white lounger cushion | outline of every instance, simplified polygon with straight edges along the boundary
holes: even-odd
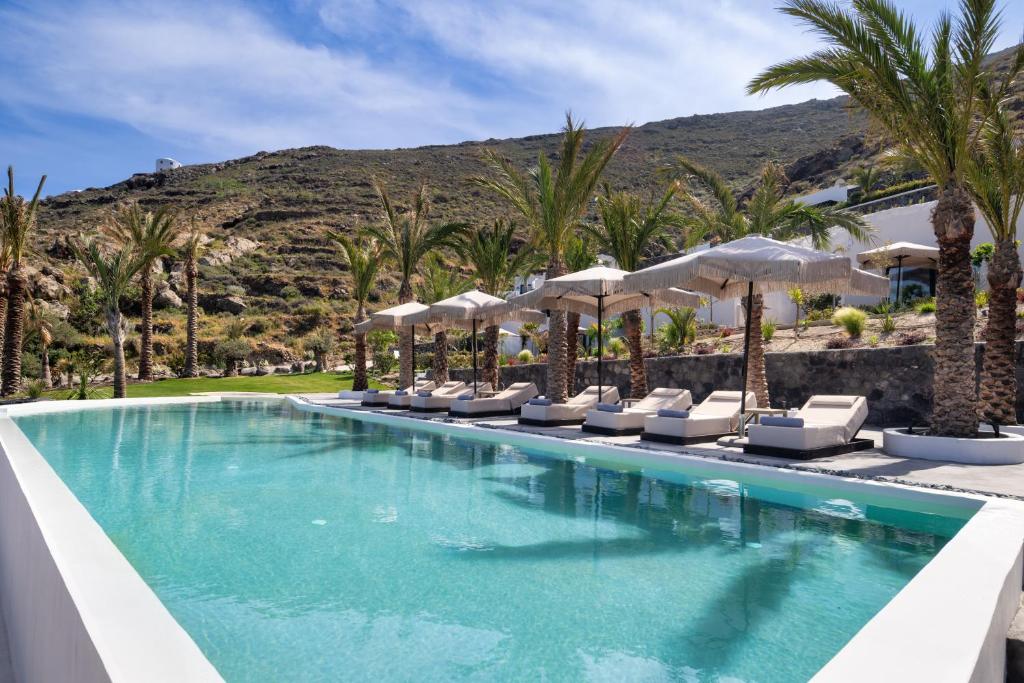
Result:
[[[714,391],[702,402],[690,410],[688,418],[659,417],[655,414],[644,418],[644,431],[649,433],[686,438],[690,437],[723,434],[733,431],[738,427],[739,405],[741,395],[739,391]],[[756,400],[753,392],[746,392],[746,407],[756,407]]]
[[[385,390],[374,393],[363,392],[363,400],[372,402],[381,405],[387,404],[391,398],[395,395],[395,390]],[[427,390],[425,391],[435,390],[436,384],[431,380],[420,380],[415,383],[414,387],[407,387],[405,390],[407,394],[412,394],[416,391]]]
[[[514,383],[495,396],[486,398],[475,398],[469,401],[452,401],[450,409],[452,413],[467,415],[505,411],[510,413],[524,404],[530,399],[536,397],[538,393],[535,383]]]
[[[624,408],[622,412],[617,413],[592,409],[587,412],[585,424],[612,430],[638,429],[643,427],[645,416],[656,414],[659,409],[685,410],[692,405],[692,398],[689,390],[681,389],[657,388],[651,392],[643,399],[630,407]]]
[[[596,386],[590,386],[582,392],[571,398],[564,404],[553,404],[549,406],[527,404],[523,405],[521,413],[522,418],[539,421],[547,421],[582,420],[589,409],[594,407],[598,402],[598,390]],[[602,403],[615,403],[619,401],[619,394],[616,387],[603,387]]]
[[[446,409],[462,394],[473,393],[473,388],[461,382],[450,382],[433,392],[433,396],[425,397],[417,395],[412,397],[411,408],[430,411]],[[491,384],[487,383],[481,383],[477,385],[479,391],[490,391]],[[445,389],[450,384],[451,388]]]
[[[795,415],[804,420],[804,427],[787,427],[753,424],[748,429],[748,443],[758,445],[797,450],[806,450],[849,443],[867,419],[868,411],[866,398],[859,396],[823,396],[812,396]]]

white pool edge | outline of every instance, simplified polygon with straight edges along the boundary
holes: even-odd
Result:
[[[0,412],[0,572],[0,588],[17,680],[136,681],[220,680],[214,667],[9,417],[69,410],[218,401],[219,397],[195,397],[22,404]],[[294,397],[261,397],[257,400],[284,400],[297,411],[322,413],[423,431],[467,436],[516,445],[555,447],[573,457],[603,457],[648,468],[710,471],[747,478],[756,472],[757,478],[784,486],[806,486],[813,481],[832,489],[861,492],[905,502],[936,502],[952,506],[983,506],[943,550],[820,671],[815,680],[1000,681],[1005,665],[1005,636],[1021,598],[1024,503],[806,472],[602,444],[578,444],[546,436],[313,405]]]

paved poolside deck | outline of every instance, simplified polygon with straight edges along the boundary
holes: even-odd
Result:
[[[578,427],[542,428],[518,425],[516,418],[450,418],[445,414],[424,415],[406,411],[364,407],[353,401],[341,400],[330,394],[307,394],[302,397],[313,403],[363,411],[373,411],[422,419],[486,425],[495,428],[546,435],[577,441],[610,444],[776,467],[782,467],[827,473],[840,476],[878,480],[945,490],[962,491],[986,495],[1024,499],[1024,464],[995,466],[969,465],[889,456],[880,450],[882,439],[881,429],[869,426],[862,429],[858,436],[874,440],[876,448],[854,453],[806,461],[743,454],[742,448],[722,446],[715,443],[684,446],[645,442],[635,436],[613,437],[585,433]]]

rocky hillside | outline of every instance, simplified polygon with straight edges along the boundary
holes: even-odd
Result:
[[[211,239],[201,269],[202,306],[212,316],[205,322],[208,335],[216,334],[219,316],[246,314],[253,336],[284,344],[327,322],[345,328],[351,308],[337,251],[324,238],[325,228],[352,231],[378,218],[371,177],[383,178],[399,206],[420,181],[428,184],[436,217],[482,225],[508,213],[507,208],[466,181],[469,176],[482,172],[481,149],[492,146],[524,169],[533,164],[541,151],[553,154],[558,148],[558,134],[528,137],[406,149],[351,151],[317,147],[268,152],[221,163],[189,166],[168,172],[136,175],[113,186],[63,194],[47,199],[40,214],[34,295],[47,301],[63,301],[56,306],[62,315],[73,301],[74,268],[63,242],[66,235],[92,232],[117,203],[134,198],[149,207],[171,204],[185,216],[195,216]],[[795,192],[828,185],[879,152],[879,145],[866,141],[864,119],[850,113],[842,97],[763,110],[687,117],[639,125],[609,167],[606,177],[613,187],[652,192],[661,181],[658,173],[682,153],[718,170],[739,189],[748,185],[767,160],[784,162]],[[160,288],[169,348],[181,331],[176,307],[181,280],[174,263],[163,264],[167,283]],[[381,304],[392,301],[398,283],[385,273],[374,298]],[[592,129],[590,140],[611,134],[612,129]]]

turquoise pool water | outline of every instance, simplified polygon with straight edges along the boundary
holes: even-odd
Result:
[[[582,464],[540,452],[317,415],[290,415],[274,404],[214,403],[65,413],[16,418],[23,430],[224,676],[230,681],[651,680],[802,681],[812,675],[921,569],[966,521],[962,518],[888,509],[857,500],[786,492],[723,479],[705,480],[676,473],[651,476]]]

